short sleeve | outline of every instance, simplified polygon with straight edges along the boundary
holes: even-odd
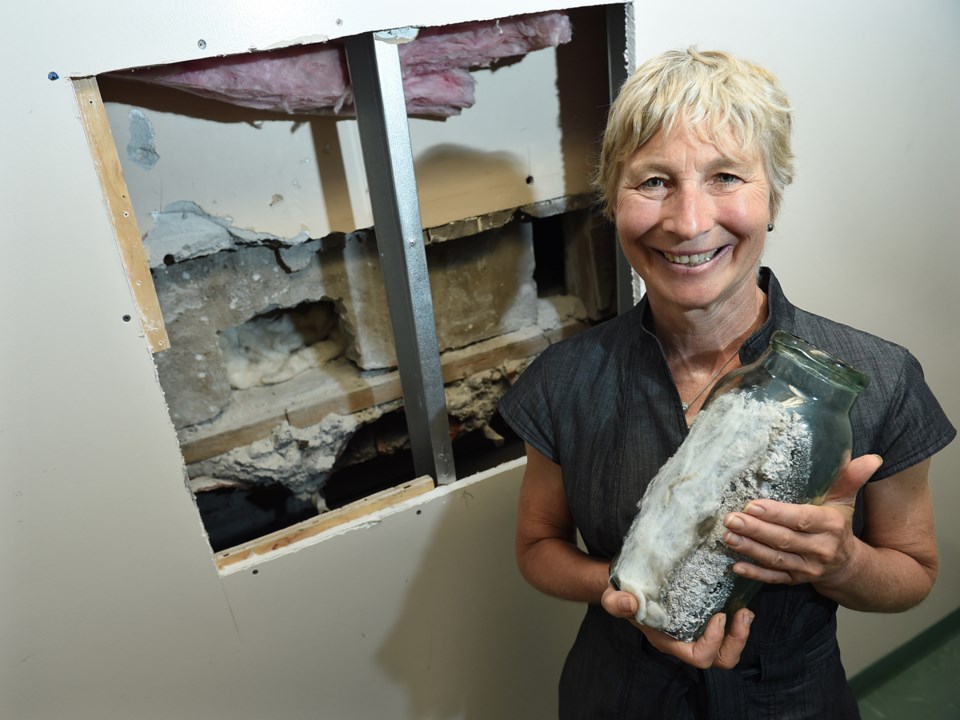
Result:
[[[515,383],[501,399],[498,406],[499,413],[504,420],[523,440],[531,445],[553,462],[559,463],[559,456],[556,449],[556,431],[551,418],[550,395],[551,361],[557,346],[553,345],[543,352],[520,374]]]
[[[956,432],[925,380],[920,362],[911,354],[905,353],[898,380],[876,439],[874,451],[884,459],[884,463],[873,479],[879,480],[893,475],[931,457],[954,439]]]

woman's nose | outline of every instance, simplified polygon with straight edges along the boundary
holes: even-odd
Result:
[[[662,207],[662,224],[664,230],[673,234],[684,240],[696,238],[711,228],[713,220],[713,200],[699,188],[687,186],[681,186],[669,197]]]

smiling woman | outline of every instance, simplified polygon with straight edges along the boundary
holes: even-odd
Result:
[[[656,307],[666,304],[687,310],[698,309],[708,317],[724,317],[741,327],[739,335],[754,323],[757,303],[763,304],[754,278],[763,249],[767,225],[770,221],[770,193],[760,151],[753,151],[736,160],[728,157],[698,129],[680,124],[669,131],[660,131],[627,159],[621,171],[613,213],[624,254],[646,283],[651,303]]]
[[[560,680],[560,718],[858,718],[856,702],[846,682],[835,635],[837,607],[890,612],[911,608],[928,594],[936,577],[937,557],[927,476],[930,458],[956,435],[925,382],[919,364],[904,348],[797,308],[786,299],[773,272],[760,266],[765,240],[793,174],[790,106],[775,77],[761,68],[722,52],[671,51],[646,62],[623,86],[609,116],[596,182],[608,216],[615,221],[626,258],[648,288],[640,304],[617,318],[549,348],[524,373],[500,404],[501,415],[526,442],[527,465],[521,490],[516,536],[517,561],[526,580],[544,592],[590,604]],[[636,596],[608,585],[609,570],[649,483],[681,445],[722,371],[756,361],[777,330],[784,330],[862,370],[872,380],[852,409],[853,451],[822,506],[752,498],[743,507],[712,518],[721,541],[743,558],[730,568],[731,576],[767,583],[745,609],[713,616],[696,642],[683,642],[634,620],[641,606]],[[664,537],[646,540],[635,552],[660,557],[671,552]],[[749,424],[731,423],[731,445],[749,440]]]

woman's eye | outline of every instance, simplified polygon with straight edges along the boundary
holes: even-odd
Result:
[[[652,189],[656,189],[663,188],[665,185],[663,178],[657,177],[652,177],[642,182],[640,185],[641,188]]]
[[[740,181],[739,177],[730,173],[719,173],[715,176],[717,181],[722,184],[732,184],[736,183]]]

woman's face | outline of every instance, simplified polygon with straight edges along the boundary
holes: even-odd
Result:
[[[631,265],[643,279],[655,308],[667,302],[680,310],[719,308],[726,300],[752,298],[756,287],[755,273],[761,257],[770,216],[769,203],[770,191],[762,159],[759,152],[731,157],[693,130],[680,125],[668,134],[657,133],[623,164],[615,206],[615,219],[622,248]]]

